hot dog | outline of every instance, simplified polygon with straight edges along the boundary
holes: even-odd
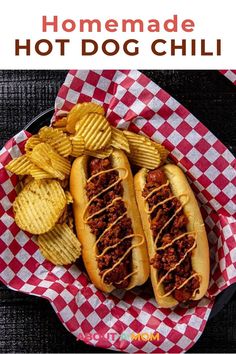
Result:
[[[147,242],[150,262],[150,271],[152,284],[156,300],[161,307],[172,307],[180,303],[190,300],[199,300],[204,296],[207,290],[209,279],[209,251],[206,233],[202,217],[197,202],[193,193],[184,174],[180,168],[172,164],[168,164],[155,170],[142,169],[135,175],[134,180],[137,201]]]
[[[129,163],[125,154],[120,150],[114,149],[113,153],[107,158],[102,159],[91,157],[84,155],[74,160],[72,167],[70,181],[70,190],[74,200],[73,207],[77,234],[82,246],[82,257],[89,276],[94,285],[99,289],[105,292],[111,292],[114,288],[130,289],[137,285],[143,284],[147,279],[149,275],[149,271],[148,258],[145,239],[139,214],[136,202],[132,175]]]

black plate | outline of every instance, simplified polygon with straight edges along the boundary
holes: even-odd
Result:
[[[53,114],[54,110],[53,108],[49,108],[38,115],[29,122],[24,128],[26,130],[32,134],[36,134],[41,127],[45,125],[49,125],[51,119]],[[219,313],[230,300],[236,291],[236,284],[233,284],[227,288],[217,296],[212,310],[210,314],[209,319],[211,319]]]

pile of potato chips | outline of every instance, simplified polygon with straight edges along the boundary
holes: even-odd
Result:
[[[164,146],[153,141],[143,136],[127,131],[123,131],[113,127],[107,121],[103,107],[92,102],[76,104],[69,112],[62,113],[63,117],[53,123],[53,127],[68,135],[70,138],[72,146],[72,151],[70,155],[76,157],[85,154],[101,158],[108,157],[112,152],[114,148],[121,149],[125,151],[131,163],[137,166],[152,169],[157,167],[166,160],[168,153]]]
[[[84,154],[100,158],[109,157],[114,148],[124,150],[133,165],[150,169],[156,168],[166,161],[168,152],[163,146],[143,136],[127,131],[123,131],[113,127],[107,121],[103,107],[93,102],[76,104],[70,112],[63,113],[50,127],[45,126],[39,130],[38,134],[31,136],[25,144],[25,154],[11,161],[6,167],[10,171],[22,177],[21,183],[22,189],[13,203],[16,224],[22,229],[38,236],[38,244],[41,252],[45,258],[57,265],[63,265],[72,263],[80,256],[81,250],[80,244],[74,232],[71,204],[73,200],[68,190],[68,182],[73,159]]]

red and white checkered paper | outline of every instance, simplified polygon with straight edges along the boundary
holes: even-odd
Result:
[[[220,70],[221,75],[222,74],[228,79],[235,85],[236,85],[236,70]]]
[[[138,71],[74,71],[69,72],[57,96],[55,105],[56,113],[62,110],[70,110],[76,102],[95,101],[104,106],[109,122],[113,125],[123,129],[128,129],[147,136],[164,144],[171,152],[172,159],[186,171],[201,207],[208,234],[211,252],[211,280],[207,297],[189,306],[178,306],[173,310],[159,308],[154,299],[150,286],[144,286],[127,292],[119,290],[111,294],[104,294],[94,287],[78,265],[64,267],[52,265],[41,256],[34,237],[20,230],[14,222],[12,206],[16,193],[17,177],[6,171],[4,167],[10,160],[24,152],[24,145],[29,133],[22,131],[9,141],[1,151],[0,164],[0,279],[11,288],[48,299],[65,327],[79,339],[83,339],[86,343],[106,348],[128,352],[185,352],[195,343],[202,333],[214,302],[214,296],[236,281],[236,247],[235,194],[236,186],[235,159],[221,142],[185,108],[166,92]],[[137,333],[160,333],[160,339],[151,341],[131,340],[131,335]],[[97,333],[94,338],[89,335]]]

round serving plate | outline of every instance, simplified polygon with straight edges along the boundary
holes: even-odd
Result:
[[[36,134],[40,128],[46,125],[49,125],[54,111],[53,107],[48,109],[42,112],[30,121],[24,128],[26,130],[32,134]],[[227,288],[217,296],[212,310],[210,314],[209,319],[211,319],[219,313],[230,300],[236,291],[236,284],[233,284]]]

